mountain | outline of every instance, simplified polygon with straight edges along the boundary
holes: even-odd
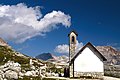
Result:
[[[40,59],[46,61],[54,61],[52,60],[57,61],[63,61],[67,62],[68,61],[68,57],[64,55],[60,56],[56,56],[51,53],[44,53],[40,54],[34,58]]]
[[[120,52],[116,49],[110,46],[99,46],[95,47],[98,49],[98,52],[99,50],[102,54],[103,55],[107,58],[107,62],[105,63],[110,64],[114,64],[119,65],[120,63]]]
[[[117,77],[120,78],[120,51],[114,48],[115,47],[107,46],[98,46],[96,47],[102,54],[103,55],[107,58],[107,61],[103,63],[106,65],[104,65],[104,69],[105,73],[103,73],[107,76]]]
[[[51,59],[55,59],[55,55],[54,57],[51,53],[43,53],[39,55],[34,58],[40,59],[45,61]]]
[[[68,56],[63,55],[61,56],[54,56],[53,54],[49,53],[44,53],[42,54],[41,54],[35,57],[38,59],[46,61],[52,63],[57,67],[59,67],[59,68],[64,66],[64,67],[69,64],[67,63],[69,59]]]
[[[95,47],[99,50],[97,51],[100,51],[103,56],[106,56],[104,57],[108,60],[104,63],[108,64],[112,64],[119,65],[120,63],[120,51],[119,51],[113,47],[109,46],[97,46]],[[41,54],[35,57],[38,59],[40,59],[45,61],[56,62],[58,63],[61,62],[59,63],[63,62],[67,63],[69,59],[67,56],[55,56],[50,53],[45,53]]]

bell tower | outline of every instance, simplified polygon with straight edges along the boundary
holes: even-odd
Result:
[[[76,46],[77,38],[78,34],[74,31],[72,31],[68,34],[69,40],[69,62],[70,64],[71,60],[75,54],[76,52]],[[73,73],[74,75],[73,68],[73,64],[69,65],[69,73],[70,71],[69,75],[70,77],[74,77]]]
[[[69,59],[70,61],[73,56],[74,56],[76,47],[77,38],[78,34],[74,31],[72,31],[68,34],[69,40]]]

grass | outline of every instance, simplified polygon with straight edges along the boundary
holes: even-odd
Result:
[[[20,66],[23,68],[29,68],[29,64],[28,66],[29,63],[29,60],[31,59],[27,58],[26,58],[19,56],[14,55],[17,53],[17,52],[10,48],[4,46],[0,46],[0,65],[3,65],[10,60],[11,61],[17,62],[22,65]]]

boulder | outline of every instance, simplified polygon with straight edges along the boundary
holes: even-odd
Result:
[[[5,77],[3,80],[7,80]]]
[[[5,72],[5,77],[8,79],[18,79],[18,73],[14,71],[9,70]]]
[[[33,70],[35,70],[35,66],[32,65],[31,68]]]
[[[1,70],[4,71],[4,72],[8,70],[10,68],[7,67]]]
[[[10,66],[9,69],[14,71],[19,72],[21,71],[21,67]]]
[[[0,65],[0,69],[3,69],[4,67],[4,65],[2,65],[1,67]]]
[[[27,71],[25,74],[25,76],[32,76],[32,72],[31,71]]]
[[[23,74],[25,73],[19,72],[19,76],[21,76],[21,77],[25,75]]]
[[[2,75],[4,73],[1,69],[0,71],[0,75]]]
[[[2,75],[0,75],[0,80],[3,80]]]
[[[25,74],[25,76],[36,76],[36,72],[34,71],[27,71]]]

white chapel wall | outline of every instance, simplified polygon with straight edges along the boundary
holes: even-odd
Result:
[[[104,70],[103,66],[103,62],[91,51],[87,46],[82,52],[82,53],[77,56],[74,62],[74,71],[79,72],[103,72]]]

